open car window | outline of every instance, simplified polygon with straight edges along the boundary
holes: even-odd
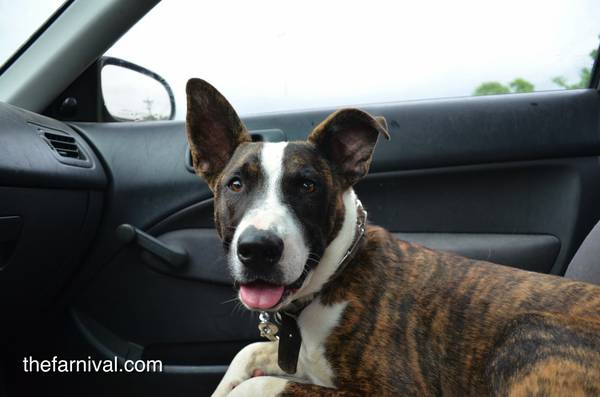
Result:
[[[554,90],[587,86],[600,31],[600,4],[595,0],[520,1],[510,0],[481,2],[472,0],[403,2],[380,1],[366,2],[338,0],[328,1],[283,2],[276,0],[257,2],[235,0],[224,2],[188,2],[164,1],[159,4],[108,51],[107,55],[124,59],[148,67],[165,78],[173,88],[178,106],[176,118],[181,119],[185,116],[184,86],[189,77],[200,77],[216,85],[242,114],[399,101],[404,100]]]

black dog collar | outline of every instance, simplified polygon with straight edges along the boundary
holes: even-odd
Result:
[[[259,317],[260,321],[258,326],[261,336],[273,341],[279,340],[278,357],[278,365],[285,372],[289,374],[295,374],[297,369],[297,365],[302,339],[297,323],[297,319],[301,312],[305,308],[313,301],[317,294],[300,302],[296,301],[290,304],[285,311],[277,312],[272,320],[269,312],[261,312]],[[357,221],[355,235],[353,242],[341,260],[335,273],[329,278],[328,282],[336,278],[340,275],[356,253],[365,234],[367,213],[364,209],[360,200],[356,199],[357,217]]]

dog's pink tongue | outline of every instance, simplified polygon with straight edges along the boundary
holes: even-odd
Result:
[[[244,303],[251,308],[258,309],[268,309],[278,304],[284,292],[284,286],[278,286],[265,283],[261,283],[255,282],[256,283],[245,284],[240,286],[240,297],[243,303]]]

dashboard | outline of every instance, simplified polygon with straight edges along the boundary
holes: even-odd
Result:
[[[0,311],[3,315],[3,326],[0,330],[0,336],[14,330],[11,324],[17,324],[46,310],[56,301],[60,292],[74,272],[90,244],[100,220],[103,202],[103,192],[109,181],[100,161],[89,144],[76,130],[66,124],[4,103],[0,103]]]

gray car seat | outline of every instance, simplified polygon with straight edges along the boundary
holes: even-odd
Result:
[[[600,221],[590,232],[572,259],[565,273],[565,277],[572,279],[583,281],[600,285]]]

